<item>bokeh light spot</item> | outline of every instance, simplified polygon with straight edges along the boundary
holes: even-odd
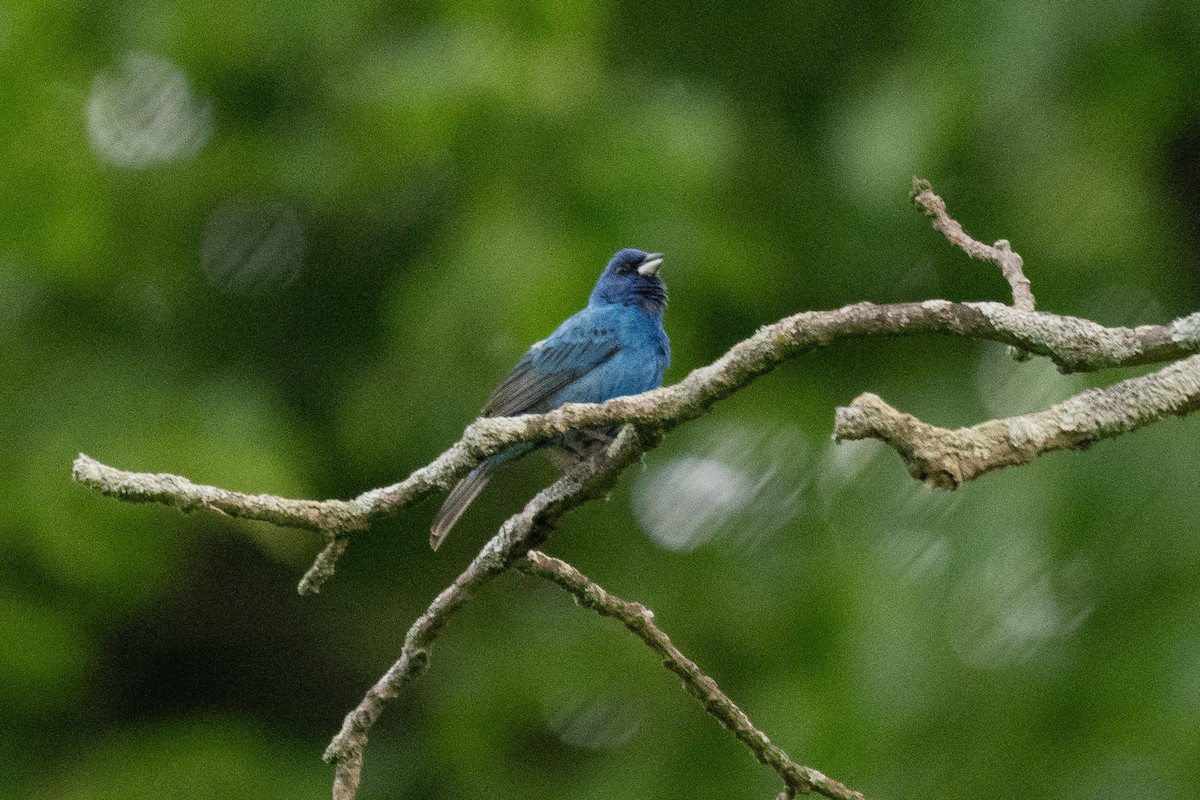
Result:
[[[1089,618],[1094,608],[1091,583],[1092,568],[1090,559],[1080,553],[1056,565],[1040,555],[1032,542],[1017,539],[997,548],[957,590],[958,600],[949,606],[956,609],[950,621],[951,637],[958,655],[965,663],[978,668],[997,669],[1028,663],[1046,646],[1073,636]]]
[[[579,748],[594,750],[617,748],[626,743],[637,731],[640,726],[643,714],[635,704],[609,694],[603,694],[547,712],[547,722],[565,744]]]
[[[114,165],[131,169],[142,169],[158,163],[190,159],[195,155],[210,138],[212,130],[212,111],[209,103],[195,95],[184,72],[169,60],[133,51],[119,65],[96,75],[86,103],[86,125],[91,145],[98,155]]]
[[[804,468],[808,450],[807,441],[797,429],[786,427],[757,430],[728,426],[709,431],[704,440],[709,447],[694,446],[691,454],[677,457],[644,473],[633,489],[633,511],[641,527],[660,545],[671,550],[690,551],[728,529],[740,548],[753,547],[800,514],[805,483]]]
[[[301,270],[306,246],[304,229],[297,211],[287,204],[267,201],[229,201],[214,210],[205,224],[201,248],[201,269],[211,283],[231,294],[255,296],[283,288],[295,280]]]
[[[634,511],[641,525],[656,542],[671,550],[690,550],[709,540],[733,514],[748,502],[753,485],[749,475],[714,458],[684,456],[673,460],[658,470],[654,480],[641,483],[634,499]]]

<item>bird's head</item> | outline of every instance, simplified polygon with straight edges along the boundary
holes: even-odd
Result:
[[[668,298],[665,284],[656,274],[664,259],[660,253],[647,253],[637,249],[627,248],[619,251],[611,258],[593,290],[589,301],[589,305],[603,305],[614,304],[636,306],[649,313],[660,313],[666,307]]]

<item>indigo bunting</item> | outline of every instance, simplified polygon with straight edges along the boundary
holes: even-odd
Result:
[[[592,291],[587,306],[563,322],[549,337],[532,345],[488,400],[482,411],[483,416],[511,416],[549,411],[566,403],[598,403],[615,397],[637,394],[660,386],[670,359],[669,341],[663,326],[663,314],[668,301],[666,286],[656,274],[663,261],[662,255],[630,248],[620,250],[611,258]],[[432,525],[430,544],[435,551],[470,504],[476,498],[499,466],[534,449],[536,445],[521,442],[485,460],[451,490]],[[615,435],[619,425],[600,430],[577,431],[550,444],[569,458],[582,458]]]

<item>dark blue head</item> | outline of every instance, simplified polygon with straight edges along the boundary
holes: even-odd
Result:
[[[656,274],[663,261],[662,254],[649,253],[628,247],[619,251],[611,258],[599,279],[589,299],[589,305],[615,304],[636,306],[649,313],[661,313],[667,304],[667,290],[662,280]]]

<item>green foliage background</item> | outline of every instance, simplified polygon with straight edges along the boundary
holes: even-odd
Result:
[[[1200,223],[1200,6],[1187,2],[764,3],[567,2],[69,2],[10,0],[0,7],[0,767],[0,798],[324,797],[331,775],[318,757],[345,713],[396,655],[406,626],[510,512],[553,475],[546,464],[524,463],[486,494],[436,556],[425,545],[432,501],[358,536],[322,595],[300,599],[293,588],[319,543],[292,531],[109,501],[70,484],[69,464],[78,451],[129,469],[170,471],[240,490],[341,498],[398,479],[452,443],[514,359],[582,304],[605,258],[624,245],[665,251],[676,381],[764,323],[798,310],[873,300],[1006,298],[997,272],[951,251],[906,202],[912,175],[928,177],[969,231],[988,241],[1005,236],[1025,258],[1041,308],[1119,324],[1166,321],[1196,309]],[[1121,374],[1060,376],[1044,363],[1011,364],[997,345],[923,339],[844,344],[783,369],[669,439],[610,499],[572,514],[548,546],[615,592],[647,603],[670,634],[792,755],[876,797],[1194,798],[1200,790],[1200,558],[1197,420],[1170,421],[1082,454],[1057,455],[944,495],[923,491],[881,446],[828,443],[834,407],[869,389],[939,425],[1034,409]],[[384,714],[368,749],[362,797],[770,797],[779,787],[627,634],[578,610],[555,589],[515,575],[490,588],[445,631],[427,676]],[[211,138],[192,156],[134,169],[113,164],[88,142],[88,98],[135,52],[171,61],[211,110]],[[292,208],[304,241],[300,270],[253,293],[205,277],[202,239],[219,208]],[[655,492],[697,538],[690,550],[659,547],[630,507]],[[717,463],[744,490],[716,511],[704,505],[706,486],[666,478]]]

